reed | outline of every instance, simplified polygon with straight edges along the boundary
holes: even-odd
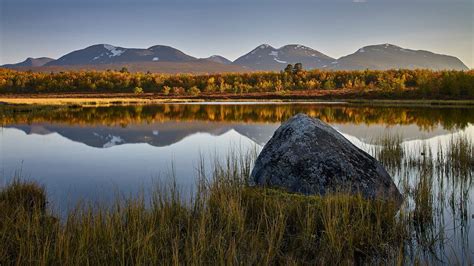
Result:
[[[446,244],[443,213],[446,204],[451,204],[454,214],[464,217],[464,226],[468,226],[465,202],[470,183],[463,181],[461,185],[453,185],[448,196],[444,183],[444,177],[453,182],[460,180],[453,178],[455,172],[444,170],[451,167],[465,167],[472,158],[472,142],[469,138],[455,137],[435,155],[424,145],[419,149],[424,155],[408,156],[397,137],[392,137],[380,147],[388,150],[378,153],[383,163],[395,165],[399,172],[399,186],[406,200],[402,207],[387,201],[365,199],[361,196],[338,193],[322,196],[307,196],[289,193],[279,189],[248,186],[248,180],[256,152],[244,153],[235,152],[223,159],[215,160],[213,168],[205,169],[205,159],[201,160],[198,168],[197,189],[191,198],[182,196],[182,192],[175,182],[165,185],[157,184],[150,196],[146,193],[128,197],[118,196],[112,205],[79,204],[62,219],[50,210],[44,188],[37,184],[16,179],[0,189],[0,265],[21,264],[45,265],[74,264],[276,264],[386,264],[453,262],[439,255],[450,248]],[[455,254],[455,258],[465,262],[461,254]]]
[[[467,135],[462,135],[451,138],[447,148],[446,162],[448,167],[449,167],[460,176],[467,176],[471,173],[474,168],[474,144],[471,138]]]
[[[372,142],[376,145],[372,148],[372,152],[373,156],[383,163],[385,167],[393,169],[401,168],[402,160],[404,159],[405,151],[402,145],[402,136],[397,134],[393,135],[386,135]]]
[[[202,168],[198,193],[188,202],[181,197],[179,188],[174,185],[157,187],[148,200],[142,194],[132,198],[118,197],[112,206],[79,205],[60,222],[43,204],[46,200],[45,190],[33,183],[16,181],[3,187],[0,192],[0,206],[6,206],[11,212],[3,217],[0,229],[0,264],[205,264],[232,264],[335,263],[350,264],[354,262],[387,262],[397,259],[398,251],[407,235],[405,221],[396,215],[397,206],[389,202],[364,200],[360,195],[335,194],[322,197],[292,194],[276,189],[249,187],[247,182],[250,160],[241,160],[239,164],[230,158],[213,168],[209,176]],[[40,203],[37,208],[24,208],[24,202]],[[31,195],[35,195],[35,201],[30,201]]]

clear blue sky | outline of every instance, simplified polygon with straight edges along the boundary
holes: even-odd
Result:
[[[267,43],[276,47],[292,43],[304,44],[335,58],[354,52],[364,45],[390,43],[407,48],[428,50],[458,57],[472,69],[474,65],[473,0],[327,0],[323,1],[285,0],[199,0],[114,0],[0,0],[0,64],[18,62],[30,56],[35,57],[46,56],[56,58],[68,52],[99,43],[107,43],[124,47],[147,47],[158,44],[171,45],[193,56],[204,57],[214,54],[219,54],[233,60],[262,43]]]

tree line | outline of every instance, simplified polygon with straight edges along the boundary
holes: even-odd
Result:
[[[431,131],[440,125],[446,129],[462,129],[474,122],[474,108],[448,107],[434,108],[379,106],[367,106],[306,104],[302,105],[286,104],[256,104],[222,105],[194,104],[190,105],[184,104],[161,104],[159,105],[146,105],[95,107],[36,106],[28,105],[0,105],[0,125],[4,125],[28,123],[47,123],[90,126],[118,126],[125,127],[130,124],[145,123],[149,124],[170,121],[206,121],[219,122],[276,123],[285,121],[297,113],[304,113],[328,123],[378,125],[416,125],[421,129]]]
[[[474,98],[474,71],[389,70],[385,71],[366,70],[362,71],[337,71],[303,70],[301,63],[294,66],[290,65],[280,72],[223,73],[219,74],[177,74],[173,75],[153,73],[130,73],[124,68],[120,70],[94,71],[70,71],[49,73],[0,69],[0,93],[103,93],[155,93],[165,96],[194,96],[216,94],[278,93],[296,91],[331,90],[380,91],[386,93],[400,93],[416,91],[417,96],[432,98],[440,97],[451,98]]]

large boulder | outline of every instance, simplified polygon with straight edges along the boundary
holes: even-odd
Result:
[[[322,195],[333,192],[348,192],[353,194],[360,193],[366,198],[372,199],[381,198],[401,202],[402,197],[392,179],[381,164],[371,156],[354,145],[334,129],[322,121],[310,117],[304,114],[297,114],[291,118],[277,129],[272,137],[267,143],[258,157],[251,175],[251,184],[257,185],[283,188],[291,192]]]

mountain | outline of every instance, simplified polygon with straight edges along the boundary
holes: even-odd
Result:
[[[34,122],[30,124],[15,124],[5,125],[5,128],[15,128],[21,130],[27,134],[45,135],[55,133],[60,135],[70,140],[82,143],[92,147],[103,148],[108,148],[115,145],[143,143],[158,147],[169,146],[197,133],[207,133],[215,136],[219,136],[231,130],[233,130],[262,146],[271,138],[274,132],[281,124],[277,122],[260,122],[256,123],[234,122],[185,121],[172,121],[147,123],[141,124],[130,124],[125,127],[120,126],[74,125],[52,122]],[[368,126],[364,124],[359,125],[342,123],[334,123],[333,126],[343,134],[353,137],[366,144],[371,144],[372,140],[381,138],[386,135],[387,129],[385,124],[375,124]],[[421,140],[449,134],[452,133],[441,126],[435,127],[429,132],[425,131],[416,125],[396,125],[390,128],[396,132],[404,132],[402,141]]]
[[[358,50],[354,53],[340,58],[332,62],[324,68],[342,70],[356,70],[371,69],[376,70],[399,69],[414,69],[451,70],[468,70],[468,68],[462,61],[455,57],[446,55],[436,54],[428,51],[418,50],[413,50],[402,48],[398,46],[390,44],[383,44],[377,45],[366,46]]]
[[[232,63],[233,62],[224,57],[219,55],[213,55],[207,58],[203,58],[204,60],[208,60],[209,61],[223,64],[228,65]]]
[[[172,47],[160,45],[153,46],[147,49],[129,48],[118,47],[106,44],[98,44],[80,50],[74,51],[46,64],[46,66],[56,66],[79,65],[89,65],[108,64],[134,62],[156,62],[160,61],[171,62],[186,62],[196,60],[196,58],[188,55]]]
[[[210,60],[198,59],[170,46],[158,45],[153,46],[146,49],[118,47],[106,44],[96,44],[89,47],[71,52],[63,56],[56,60],[51,60],[41,65],[15,64],[4,66],[24,71],[29,70],[43,72],[57,72],[71,70],[97,70],[120,69],[125,66],[130,72],[145,72],[168,73],[172,74],[181,73],[193,73],[197,74],[208,73],[241,72],[247,71],[243,67],[217,62],[217,60]]]
[[[24,71],[28,70],[48,72],[56,72],[68,70],[96,70],[119,69],[126,67],[133,72],[182,73],[212,73],[262,71],[279,71],[285,68],[287,64],[302,63],[304,69],[351,70],[362,70],[366,69],[381,70],[402,68],[407,69],[414,69],[419,68],[437,70],[468,70],[467,66],[459,59],[452,56],[437,54],[427,51],[406,49],[390,44],[386,44],[366,46],[349,55],[341,57],[337,60],[306,46],[295,44],[283,46],[277,49],[267,44],[263,44],[232,62],[222,56],[216,55],[206,58],[198,59],[170,46],[156,45],[145,49],[120,47],[107,44],[98,44],[68,53],[56,60],[44,57],[40,58],[29,58],[20,63],[3,65],[2,67],[11,68]]]
[[[54,61],[54,59],[46,57],[34,58],[33,58],[30,57],[25,60],[19,63],[13,64],[6,64],[1,66],[4,67],[9,68],[20,67],[35,67],[42,66],[52,61]]]
[[[206,60],[200,59],[196,60],[183,62],[168,62],[162,61],[154,62],[132,62],[108,64],[72,65],[31,67],[14,67],[15,70],[24,71],[43,72],[48,73],[52,72],[73,71],[79,71],[94,70],[98,71],[115,70],[119,70],[126,67],[129,72],[143,72],[141,73],[150,72],[155,73],[178,74],[186,73],[189,74],[200,74],[223,73],[229,73],[248,72],[249,70],[237,65],[227,65]]]
[[[250,52],[244,55],[233,62],[234,65],[242,66],[248,69],[257,70],[263,70],[278,71],[283,69],[288,64],[302,63],[305,69],[310,69],[321,68],[325,65],[329,65],[335,59],[313,49],[302,45],[287,45],[277,49],[267,44],[262,44]]]

